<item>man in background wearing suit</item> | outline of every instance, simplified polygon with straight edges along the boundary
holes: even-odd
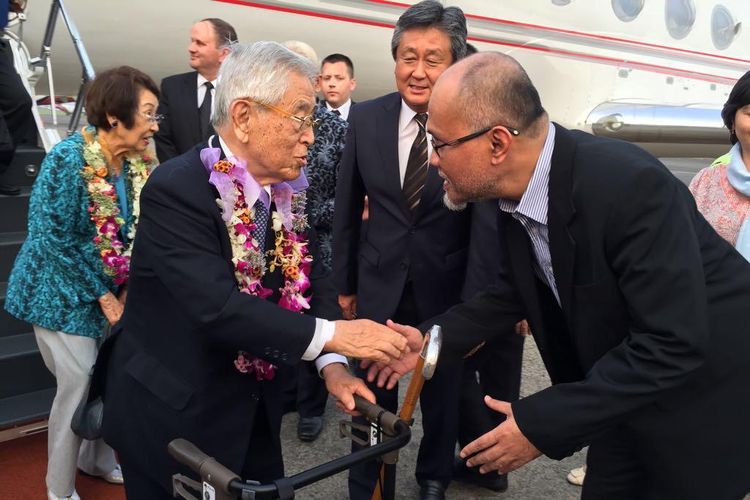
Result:
[[[343,54],[333,53],[324,58],[321,64],[320,85],[323,95],[326,107],[331,111],[339,116],[344,120],[348,120],[349,112],[352,105],[351,96],[352,92],[356,89],[356,80],[354,76],[354,71],[353,64],[350,58]]]
[[[217,135],[155,169],[142,191],[140,220],[132,257],[127,304],[123,316],[101,352],[112,351],[108,363],[101,357],[97,366],[108,365],[104,415],[104,438],[119,453],[128,499],[147,500],[169,497],[172,475],[182,470],[166,451],[168,443],[179,436],[189,440],[243,478],[266,482],[284,477],[280,441],[282,403],[274,366],[314,359],[323,351],[364,358],[399,357],[406,346],[405,338],[369,320],[331,322],[299,312],[302,307],[294,289],[308,279],[313,282],[324,275],[313,259],[313,270],[301,263],[283,259],[286,240],[316,242],[304,218],[304,197],[298,194],[306,185],[301,173],[313,136],[314,80],[317,76],[317,66],[271,41],[248,45],[235,45],[222,68],[214,119]],[[330,391],[348,410],[353,409],[353,392],[374,399],[364,383],[348,374],[345,358],[331,353],[317,361]],[[248,234],[254,250],[247,253]]]
[[[498,281],[480,295],[433,320],[444,327],[442,357],[462,356],[496,335],[511,334],[513,323],[527,317],[553,385],[513,403],[484,398],[489,407],[508,416],[502,424],[465,447],[460,454],[484,473],[509,472],[544,454],[560,460],[589,445],[582,499],[741,499],[750,489],[750,438],[746,416],[750,410],[750,334],[747,324],[750,264],[704,220],[687,188],[656,159],[633,144],[596,137],[551,123],[526,72],[512,57],[494,52],[471,56],[445,72],[433,90],[428,127],[434,138],[432,162],[443,179],[447,202],[459,211],[469,201],[499,198],[499,231],[503,261]],[[412,334],[416,345],[420,336],[414,328],[394,326]],[[410,354],[398,371],[417,362]]]
[[[161,95],[158,113],[164,117],[160,125],[160,131],[154,136],[158,160],[162,163],[187,151],[197,144],[207,139],[213,132],[210,121],[212,114],[217,75],[222,62],[228,54],[230,45],[237,42],[237,36],[234,28],[228,23],[218,18],[208,18],[195,23],[191,29],[188,50],[190,56],[189,63],[193,71],[164,78],[161,84]]]
[[[435,171],[428,168],[429,140],[425,130],[426,112],[433,84],[444,70],[466,54],[466,24],[462,10],[429,0],[420,2],[407,9],[398,20],[391,43],[398,92],[355,105],[349,113],[349,127],[336,190],[333,238],[334,253],[333,276],[344,318],[364,317],[383,323],[387,319],[419,322],[444,311],[459,301],[465,275],[470,224],[470,214],[449,211],[442,203],[441,180]],[[422,499],[441,499],[450,480],[458,422],[446,409],[455,399],[459,376],[447,374],[434,378],[425,385],[421,399],[424,434],[417,462],[416,475]],[[378,465],[374,461],[350,470],[349,483],[350,499],[370,499],[378,474]],[[397,390],[377,392],[378,403],[393,412],[397,408]],[[362,236],[362,215],[365,194],[369,200],[369,217],[366,235]]]

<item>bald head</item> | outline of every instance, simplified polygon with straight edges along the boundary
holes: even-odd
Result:
[[[541,117],[546,116],[540,101],[539,95],[525,71],[514,58],[497,52],[482,52],[461,60],[446,70],[438,80],[434,88],[430,105],[444,103],[455,109],[460,109],[465,120],[472,130],[502,124],[533,136],[541,130],[537,125]]]

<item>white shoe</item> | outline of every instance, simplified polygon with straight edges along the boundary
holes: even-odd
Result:
[[[48,488],[47,493],[48,500],[81,500],[80,496],[78,494],[74,489],[74,491],[70,496],[60,497],[56,495],[50,490]]]
[[[124,479],[122,471],[119,463],[113,470],[108,473],[101,476],[100,477],[109,483],[114,484],[124,484]]]
[[[572,469],[569,473],[566,478],[568,482],[574,485],[581,486],[583,485],[586,473],[586,465],[578,468]]]

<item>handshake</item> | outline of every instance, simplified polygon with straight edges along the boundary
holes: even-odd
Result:
[[[370,320],[362,319],[355,319],[347,321],[336,321],[334,336],[325,344],[324,351],[333,352],[349,357],[361,359],[363,368],[368,368],[368,380],[373,381],[377,378],[379,386],[387,385],[391,389],[400,377],[412,370],[416,365],[422,345],[422,335],[416,328],[397,324],[389,320],[385,326]],[[324,367],[321,372],[326,382],[327,389],[336,399],[338,407],[347,413],[354,413],[354,394],[358,394],[371,402],[375,403],[375,396],[362,380],[350,374],[347,368],[338,362]]]

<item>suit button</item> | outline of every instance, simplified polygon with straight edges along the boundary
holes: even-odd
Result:
[[[410,235],[414,235],[416,232],[416,228],[414,227],[410,227],[408,231],[409,236]]]

